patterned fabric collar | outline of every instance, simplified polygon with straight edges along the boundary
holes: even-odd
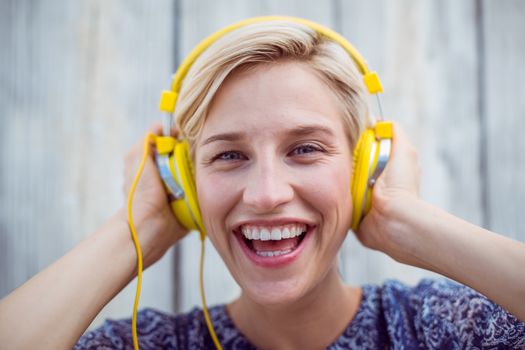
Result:
[[[349,325],[340,336],[327,349],[333,350],[338,349],[347,349],[352,346],[366,346],[371,341],[376,342],[382,340],[388,342],[388,338],[386,338],[379,333],[377,327],[385,328],[385,321],[382,315],[380,306],[378,307],[381,303],[380,299],[379,286],[366,285],[362,287],[362,294],[360,304],[356,313]],[[227,311],[226,305],[220,305],[210,308],[210,314],[217,333],[222,344],[226,344],[226,348],[241,349],[256,349],[247,339],[235,326]],[[363,332],[364,328],[368,331]]]

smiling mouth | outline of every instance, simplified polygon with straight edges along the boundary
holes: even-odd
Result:
[[[309,229],[308,225],[301,223],[296,223],[287,225],[271,226],[242,225],[238,233],[246,246],[258,256],[267,258],[290,254],[298,248],[304,239]]]

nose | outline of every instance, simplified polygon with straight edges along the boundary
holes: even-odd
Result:
[[[290,175],[286,168],[285,164],[274,157],[268,157],[264,160],[260,160],[250,171],[246,182],[243,194],[243,200],[246,205],[250,206],[255,213],[263,214],[272,212],[279,209],[282,205],[291,201],[294,196],[294,189],[290,181]]]

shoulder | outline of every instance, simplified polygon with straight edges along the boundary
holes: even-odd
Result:
[[[152,309],[147,308],[137,313],[137,330],[140,349],[208,349],[211,341],[204,319],[202,309],[195,308],[189,312],[174,316]],[[102,326],[94,330],[85,333],[79,340],[74,349],[133,349],[131,326],[131,318],[118,320],[106,320]],[[223,304],[209,309],[214,323],[221,324],[225,310]]]
[[[493,347],[504,346],[510,348],[520,348],[525,346],[525,325],[515,317],[499,306],[471,288],[445,279],[434,280],[424,279],[413,288],[397,281],[388,281],[381,287],[381,296],[386,320],[394,341],[408,337],[426,348],[460,348]]]

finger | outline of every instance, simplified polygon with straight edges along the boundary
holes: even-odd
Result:
[[[406,133],[398,124],[394,124],[394,137],[392,143],[391,155],[385,169],[383,178],[381,180],[396,188],[404,188],[417,195],[419,186],[419,163],[417,151],[410,141]]]
[[[149,131],[156,135],[162,135],[163,131],[163,125],[159,122],[155,122],[150,126]]]
[[[414,146],[413,146],[404,130],[398,125],[394,123],[394,136],[392,142],[392,157],[397,159],[399,158],[401,162],[405,163],[407,162],[415,164],[419,163],[418,162],[418,157],[417,152]]]
[[[156,135],[163,135],[163,125],[159,122],[155,122],[150,126],[149,131],[155,134]],[[177,127],[173,125],[171,128],[171,136],[176,137],[178,136],[179,132],[179,131]]]
[[[141,162],[144,148],[144,139],[143,139],[136,142],[124,156],[124,182],[122,188],[126,197],[131,187],[132,181],[140,163]],[[144,170],[144,174],[151,172],[155,167],[154,161],[155,147],[155,143],[150,141],[149,153],[149,157],[147,158]],[[163,127],[160,122],[155,122],[149,127],[148,131],[156,135],[162,135]],[[174,126],[172,129],[172,135],[176,137],[178,133],[178,129]],[[157,172],[155,175],[160,178]]]
[[[127,180],[135,174],[139,166],[142,159],[144,148],[144,140],[138,140],[128,151],[124,157],[124,177],[125,181]],[[154,153],[153,146],[150,142],[149,151],[149,156],[147,160],[147,164],[153,161],[153,155]],[[126,184],[124,188],[129,189],[129,184]]]
[[[409,144],[407,136],[403,128],[397,123],[393,123],[394,126],[392,144],[392,148],[405,148]]]
[[[137,174],[140,163],[142,159],[142,154],[134,159],[131,159],[125,166],[123,175],[124,179],[122,188],[125,196],[127,196],[129,192],[133,182]],[[152,157],[147,157],[144,166],[140,179],[137,185],[139,189],[143,185],[149,186],[153,178],[156,178],[160,180],[160,176],[156,170],[156,166],[154,161]]]

